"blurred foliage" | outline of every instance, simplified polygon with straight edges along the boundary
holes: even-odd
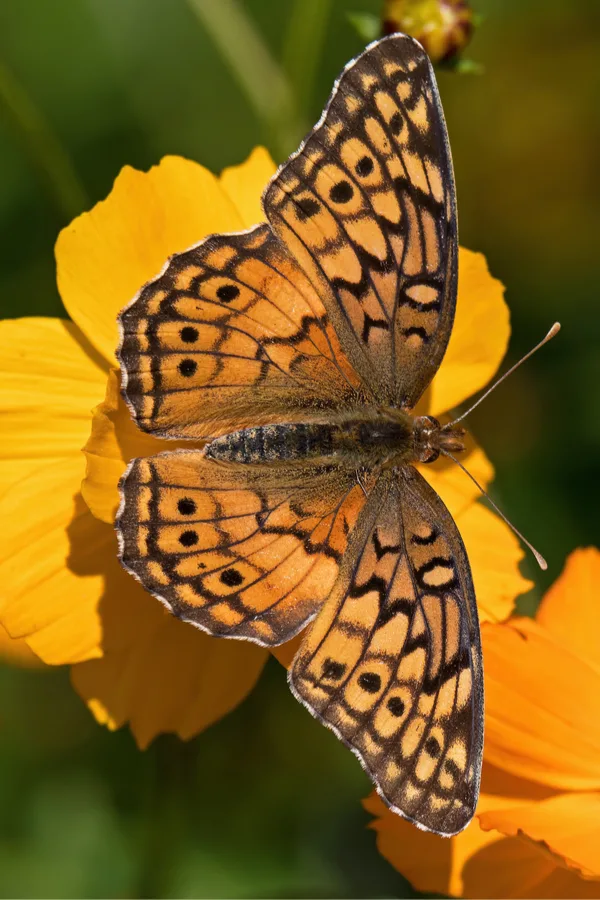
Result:
[[[127,731],[113,736],[96,725],[70,687],[67,673],[0,668],[0,896],[360,897],[411,896],[409,887],[378,855],[360,801],[370,787],[356,760],[289,697],[282,668],[272,661],[257,689],[241,708],[187,746],[166,737],[140,755]],[[195,158],[215,171],[243,159],[254,145],[264,142],[280,162],[319,114],[339,70],[362,46],[347,13],[379,14],[378,0],[60,0],[2,0],[0,7],[0,298],[3,316],[64,314],[55,286],[53,246],[58,230],[81,210],[104,197],[123,164],[146,169],[168,152]],[[594,498],[600,442],[600,318],[598,314],[598,115],[600,10],[595,0],[481,0],[473,6],[486,20],[475,36],[469,54],[486,69],[479,79],[439,75],[457,175],[462,243],[487,255],[492,271],[507,284],[513,327],[511,361],[529,349],[557,318],[564,332],[474,413],[470,424],[497,467],[494,498],[550,561],[544,576],[528,558],[523,567],[538,586],[520,605],[533,611],[542,590],[556,578],[570,549],[600,540]]]

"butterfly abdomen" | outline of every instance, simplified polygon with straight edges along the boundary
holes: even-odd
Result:
[[[295,423],[258,426],[236,431],[213,440],[206,449],[206,455],[217,460],[250,464],[264,462],[286,462],[318,457],[378,456],[382,459],[400,454],[405,460],[411,446],[412,432],[406,423],[385,418],[367,419],[328,423]]]
[[[206,449],[206,455],[216,460],[245,463],[253,463],[297,460],[310,456],[328,456],[335,452],[335,426],[324,424],[291,423],[259,426],[236,431],[213,440]]]

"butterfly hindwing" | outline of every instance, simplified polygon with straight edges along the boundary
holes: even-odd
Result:
[[[380,401],[412,409],[431,380],[444,354],[454,318],[457,281],[457,229],[454,179],[445,123],[431,64],[419,43],[404,35],[394,35],[371,46],[346,68],[336,85],[320,122],[268,186],[263,202],[269,220],[314,283],[353,366]]]
[[[313,617],[326,598],[336,578],[350,532],[366,499],[353,473],[342,467],[312,465],[260,467],[226,464],[210,459],[202,451],[182,450],[133,461],[121,483],[122,503],[117,522],[123,566],[176,615],[216,636],[246,638],[270,647],[289,639]]]
[[[123,393],[140,428],[160,436],[207,439],[240,427],[297,418],[310,419],[316,409],[340,407],[358,402],[357,379],[348,363],[314,288],[266,224],[244,233],[212,236],[186,252],[173,255],[162,274],[143,288],[133,302],[119,315],[122,336],[119,356],[124,377]]]
[[[357,753],[388,805],[420,826],[447,836],[461,830],[471,820],[478,796],[483,735],[482,663],[476,605],[468,562],[458,531],[444,504],[415,470],[408,466],[395,474],[382,476],[376,512],[368,521],[363,517],[349,547],[337,582],[324,608],[301,645],[289,676],[292,688],[301,701]]]

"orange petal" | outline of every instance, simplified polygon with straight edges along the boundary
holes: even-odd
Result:
[[[504,625],[486,625],[482,631],[485,665],[486,705],[486,759],[509,772],[560,789],[585,791],[600,789],[600,671],[561,645],[561,641],[532,620],[520,618]]]
[[[485,830],[495,829],[508,836],[517,836],[523,834],[540,845],[542,849],[549,850],[559,858],[560,863],[586,878],[600,879],[600,792],[560,794],[537,803],[500,810],[490,810],[479,817],[481,827]]]
[[[106,373],[76,326],[64,320],[46,318],[24,318],[0,322],[0,408],[2,416],[2,438],[0,442],[0,494],[10,485],[39,469],[68,456],[76,463],[81,459],[80,451],[89,430],[90,411],[102,396]]]
[[[141,456],[147,456],[184,446],[191,447],[191,443],[168,442],[151,437],[140,430],[134,422],[121,396],[119,386],[119,373],[113,369],[108,376],[105,399],[94,411],[91,433],[84,448],[87,464],[86,473],[82,485],[82,494],[88,506],[95,516],[105,522],[113,524],[120,499],[118,484],[130,459]]]
[[[4,628],[0,625],[0,661],[24,668],[39,668],[44,666],[41,660],[33,652],[24,640],[11,638]]]
[[[70,315],[106,360],[114,364],[118,341],[117,315],[147,281],[159,273],[170,255],[188,248],[210,233],[240,230],[245,223],[217,178],[204,167],[183,158],[170,156],[146,173],[125,167],[118,176],[108,198],[77,218],[60,233],[56,246],[58,285],[64,303]]]
[[[242,164],[224,169],[220,177],[221,185],[237,209],[242,219],[244,228],[248,228],[257,223],[265,220],[265,216],[262,206],[261,199],[268,182],[275,173],[276,166],[267,150],[263,147],[256,147]]]
[[[536,620],[557,638],[563,646],[569,648],[572,652],[596,666],[600,668],[600,641],[598,637],[598,597],[600,581],[600,551],[593,547],[574,551],[568,558],[563,572],[544,597],[536,615]]]
[[[239,704],[253,688],[267,659],[267,651],[248,642],[212,638],[190,625],[179,621],[165,611],[158,601],[147,594],[144,611],[145,631],[123,651],[107,653],[104,658],[80,664],[72,669],[73,686],[87,703],[98,721],[113,730],[128,722],[140,747],[145,748],[159,733],[174,732],[184,739],[189,739],[225,715]],[[124,585],[119,599],[126,600]]]
[[[435,416],[458,405],[485,386],[496,372],[506,352],[510,333],[509,312],[504,300],[504,288],[501,282],[491,276],[484,255],[460,247],[459,256],[459,277],[457,311],[449,345],[439,370],[419,407]]]
[[[383,856],[420,891],[469,898],[596,898],[600,897],[600,883],[587,881],[562,866],[544,849],[529,839],[506,837],[496,831],[483,830],[476,819],[457,837],[446,839],[422,832],[387,809],[379,797],[373,794],[363,804],[377,818],[371,825],[377,833],[377,845]],[[514,804],[515,798],[493,796],[482,791],[477,815],[492,816],[488,810],[501,810]],[[486,768],[484,764],[484,785],[486,778]],[[500,781],[506,781],[501,774]],[[501,789],[506,790],[506,782]]]
[[[462,862],[461,857],[456,855],[456,847],[455,840],[444,839],[433,834],[420,831],[413,825],[389,810],[378,795],[372,793],[363,803],[364,807],[377,818],[369,824],[377,832],[377,847],[382,856],[390,862],[417,890],[427,893],[436,893],[460,897],[461,891],[460,869]]]
[[[306,633],[306,629],[289,641],[278,646],[272,648],[271,652],[275,657],[284,667],[289,668],[299,648]]]

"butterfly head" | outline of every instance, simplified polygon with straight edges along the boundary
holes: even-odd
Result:
[[[441,426],[440,422],[433,416],[419,416],[413,420],[413,437],[415,458],[418,462],[427,463],[434,462],[442,451],[457,452],[464,451],[465,447],[464,440],[465,431],[462,427],[446,426]]]

